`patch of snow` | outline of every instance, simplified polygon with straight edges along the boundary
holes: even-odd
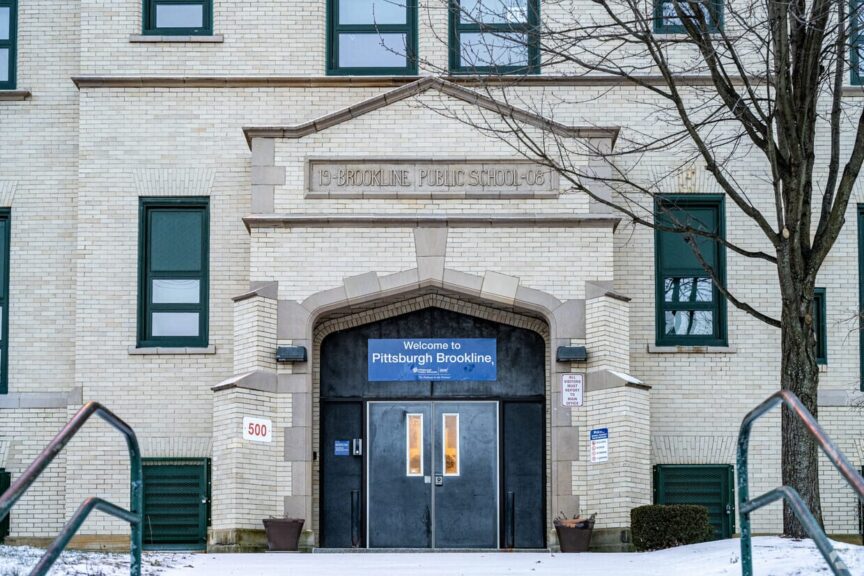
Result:
[[[128,576],[130,559],[129,554],[120,554],[93,552],[65,551],[55,563],[48,576]],[[29,547],[0,546],[0,576],[27,576],[46,550]],[[189,565],[190,555],[185,553],[158,553],[144,552],[142,559],[142,572],[144,576],[163,576],[167,569],[179,567],[184,564]]]
[[[741,574],[739,539],[730,539],[647,553],[594,553],[570,554],[489,552],[459,553],[328,553],[307,554],[285,553],[237,554],[144,553],[144,574],[150,576],[383,576],[563,576],[735,576]],[[754,569],[756,576],[827,576],[831,573],[811,540],[798,541],[773,537],[758,537],[753,540]],[[128,555],[68,552],[56,564],[51,576],[119,576],[128,574]],[[43,551],[31,548],[13,548],[0,546],[0,576],[25,576]],[[847,564],[852,574],[864,574],[864,547],[834,542],[835,548]]]

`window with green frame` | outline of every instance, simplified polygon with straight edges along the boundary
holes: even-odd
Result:
[[[654,32],[660,34],[686,33],[685,24],[677,13],[675,6],[676,1],[680,9],[685,16],[694,14],[690,3],[686,0],[654,0]],[[699,2],[710,32],[717,32],[723,27],[723,0],[703,0]]]
[[[850,0],[850,80],[851,84],[856,85],[864,84],[864,62],[861,57],[864,52],[864,19],[864,2],[861,0]]]
[[[209,241],[209,205],[208,198],[142,198],[140,202],[139,245],[139,280],[138,347],[205,347],[208,343]]]
[[[212,0],[144,0],[143,11],[143,33],[154,35],[211,35],[213,30],[212,21]]]
[[[540,9],[539,0],[450,0],[449,29],[449,69],[454,73],[540,73],[539,18]]]
[[[827,364],[827,324],[826,315],[827,311],[826,302],[826,288],[815,288],[813,304],[813,323],[817,344],[817,364]]]
[[[10,244],[10,219],[11,215],[9,209],[0,209],[0,261],[0,298],[0,394],[6,394],[8,390],[8,328],[9,278]]]
[[[417,73],[417,0],[327,0],[328,36],[327,73],[331,75],[412,75]]]
[[[725,282],[725,248],[720,242],[695,232],[687,233],[687,228],[725,237],[724,206],[722,195],[678,194],[660,197],[655,204],[655,227],[656,323],[656,345],[727,345],[725,300],[689,242],[688,237],[695,245],[701,258],[713,271],[721,283]]]
[[[13,90],[16,86],[16,63],[17,41],[17,0],[0,0],[0,90]]]

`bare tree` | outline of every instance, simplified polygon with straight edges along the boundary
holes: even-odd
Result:
[[[682,234],[726,301],[781,332],[781,387],[795,393],[815,416],[819,374],[813,316],[814,287],[818,273],[838,237],[864,157],[864,116],[842,99],[857,15],[848,13],[846,0],[732,0],[658,0],[659,6],[645,0],[544,0],[542,21],[525,0],[463,0],[461,7],[448,6],[441,0],[428,0],[428,21],[439,19],[441,10],[451,10],[450,17],[475,24],[473,36],[463,35],[459,57],[463,67],[478,66],[473,85],[500,100],[553,118],[567,91],[558,90],[553,97],[529,96],[513,88],[531,84],[528,72],[542,64],[544,72],[561,76],[561,82],[596,87],[582,103],[600,102],[607,91],[629,85],[644,91],[653,119],[652,129],[640,131],[624,126],[616,144],[568,139],[526,127],[507,105],[481,119],[443,108],[439,110],[505,142],[521,154],[558,172],[574,191],[583,193],[641,225]],[[698,162],[728,199],[759,231],[735,243],[663,203],[660,182],[689,169]],[[759,310],[725,284],[699,250],[706,243],[720,243],[739,256],[776,268],[781,304],[779,317]],[[784,409],[782,420],[782,481],[797,490],[821,523],[817,447],[804,428]],[[743,158],[764,168],[764,190],[752,191],[739,184],[735,168]],[[806,535],[788,505],[784,509],[784,533],[798,538]],[[668,169],[661,173],[644,171],[643,160],[663,155]],[[446,76],[449,71],[424,61],[421,66]]]

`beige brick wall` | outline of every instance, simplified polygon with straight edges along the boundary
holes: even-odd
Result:
[[[62,495],[65,488],[67,472],[67,461],[66,454],[61,453],[15,506],[10,516],[10,536],[14,538],[23,536],[54,537],[66,520]],[[31,409],[14,412],[0,411],[0,466],[12,474],[13,479],[24,470],[65,423],[67,412],[63,409]],[[40,518],[34,523],[33,518]]]
[[[277,300],[256,296],[235,303],[234,310],[234,336],[235,340],[234,355],[234,374],[241,374],[257,369],[268,369],[274,372],[276,368]]]

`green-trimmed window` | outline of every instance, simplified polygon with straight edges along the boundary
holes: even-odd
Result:
[[[8,393],[8,324],[9,282],[10,238],[10,209],[0,209],[0,394]]]
[[[17,0],[0,0],[0,90],[11,90],[16,88],[16,62],[17,40]]]
[[[727,345],[725,300],[687,239],[692,239],[705,263],[712,269],[721,283],[725,282],[725,250],[722,244],[710,238],[692,233],[664,231],[663,228],[700,230],[724,238],[724,207],[722,195],[666,195],[655,202],[655,262],[656,284],[656,345]]]
[[[540,73],[539,22],[539,0],[450,0],[449,31],[449,66],[452,73]]]
[[[690,15],[694,14],[688,0],[654,0],[654,32],[660,34],[686,33],[685,24],[676,12],[675,2],[678,1],[680,8],[685,15]],[[701,0],[700,5],[705,17],[710,32],[717,32],[723,27],[723,0]]]
[[[827,364],[827,324],[826,315],[827,311],[826,302],[826,288],[816,288],[814,293],[813,308],[813,316],[814,328],[817,344],[817,364]]]
[[[203,347],[208,345],[209,205],[207,198],[142,198],[140,208],[138,346],[143,347],[155,346],[166,347]]]
[[[417,73],[417,0],[328,0],[328,44],[327,73],[333,75],[411,75]]]
[[[211,35],[213,30],[212,21],[212,0],[144,0],[143,11],[143,33],[155,35]]]
[[[859,85],[864,84],[864,59],[861,58],[864,53],[864,18],[864,2],[861,0],[850,0],[850,80],[852,85]]]

